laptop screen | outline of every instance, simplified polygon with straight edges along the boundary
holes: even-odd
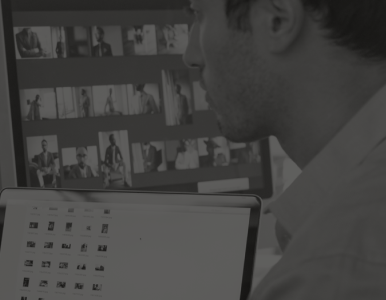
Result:
[[[211,204],[207,206],[183,202],[179,205],[175,203],[153,203],[141,204],[40,201],[12,200],[8,201],[0,260],[2,267],[0,271],[1,282],[5,283],[1,294],[7,299],[90,299],[243,299],[242,292],[245,273],[246,256],[250,231],[252,209],[247,207],[234,207]],[[171,199],[178,195],[170,194]],[[199,202],[202,196],[197,195]],[[253,259],[249,264],[253,266]]]

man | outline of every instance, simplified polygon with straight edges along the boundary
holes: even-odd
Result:
[[[181,93],[181,85],[177,84],[175,85],[176,99],[177,121],[177,125],[184,125],[188,123],[189,108],[188,103],[187,97]]]
[[[97,45],[93,46],[92,51],[92,56],[97,57],[106,57],[113,56],[112,51],[111,45],[105,42],[104,41],[104,37],[105,33],[102,27],[96,27],[95,36],[96,39],[98,43]]]
[[[32,121],[37,120],[41,120],[40,108],[44,106],[43,105],[39,94],[38,93],[35,97],[35,98],[33,101],[27,100],[27,104],[31,105],[30,106],[30,107],[26,120]]]
[[[20,32],[15,35],[17,48],[21,58],[33,58],[46,57],[48,56],[47,51],[45,51],[42,47],[38,36],[37,33],[33,32],[30,27],[26,27],[28,28],[23,28]]]
[[[385,1],[333,0],[191,0],[191,7],[196,17],[190,33],[190,40],[184,59],[187,65],[199,69],[202,77],[202,87],[207,90],[209,104],[215,112],[222,134],[234,142],[249,142],[272,135],[277,137],[285,151],[303,171],[297,179],[269,209],[277,218],[276,235],[284,252],[282,258],[249,296],[251,300],[355,299],[386,299],[386,225],[384,213],[386,209],[386,86]]]
[[[41,189],[45,187],[44,178],[47,176],[51,175],[53,179],[52,180],[52,186],[56,188],[56,177],[58,174],[56,167],[54,155],[51,152],[47,151],[47,148],[48,144],[46,140],[42,140],[41,144],[43,152],[38,155],[38,166],[37,175]]]
[[[153,96],[149,94],[144,91],[145,84],[138,84],[136,88],[136,89],[140,94],[140,114],[155,114],[159,112],[159,111]]]
[[[81,105],[82,117],[89,117],[90,115],[90,107],[91,103],[90,99],[87,94],[87,91],[84,89],[82,89],[81,92]]]
[[[107,187],[110,183],[111,179],[111,171],[118,171],[119,169],[123,169],[121,171],[123,183],[125,187],[129,187],[129,185],[127,181],[127,178],[126,165],[123,159],[123,157],[119,147],[116,144],[116,140],[114,134],[110,134],[109,138],[110,144],[106,150],[105,155],[105,163],[104,161],[105,166],[104,170],[105,176],[105,184]]]
[[[112,97],[112,95],[113,91],[111,87],[109,90],[109,95],[106,101],[105,107],[104,109],[105,115],[116,115],[121,113],[117,111],[115,109],[114,101]],[[108,108],[107,112],[106,109],[106,108]]]
[[[87,164],[88,158],[88,152],[87,147],[78,147],[76,150],[76,157],[78,164],[73,166],[70,172],[69,177],[70,179],[89,178],[97,177],[97,175],[93,169]]]
[[[156,155],[157,149],[152,145],[148,142],[144,142],[143,145],[143,152],[142,150],[144,168],[144,172],[155,172],[157,171],[156,160]]]

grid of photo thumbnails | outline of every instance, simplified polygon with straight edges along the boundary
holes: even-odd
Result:
[[[19,267],[17,300],[45,300],[54,298],[89,299],[102,298],[105,285],[108,268],[109,244],[110,239],[112,215],[110,209],[96,209],[92,210],[76,208],[64,208],[32,207],[27,213],[29,217],[26,225]]]
[[[233,143],[220,136],[202,136],[202,138],[191,138],[187,136],[177,140],[152,140],[133,144],[126,129],[113,131],[95,132],[99,140],[99,145],[75,145],[70,148],[58,149],[58,141],[61,137],[56,135],[40,136],[30,136],[26,138],[28,161],[29,185],[33,187],[61,187],[62,180],[69,180],[100,177],[100,187],[112,189],[133,188],[133,175],[142,173],[197,169],[256,163],[261,161],[259,143]],[[188,126],[194,123],[193,115],[195,111],[208,111],[210,108],[205,98],[205,92],[198,81],[192,81],[188,69],[160,71],[160,84],[152,82],[87,86],[20,89],[21,116],[24,122],[44,122],[56,120],[72,120],[76,118],[98,118],[102,121],[108,118],[127,118],[163,114],[166,126]],[[183,54],[187,46],[188,38],[188,25],[166,25],[67,27],[15,27],[16,58],[56,58],[100,56]]]

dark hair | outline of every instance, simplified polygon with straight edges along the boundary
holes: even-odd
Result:
[[[109,141],[111,141],[111,138],[116,136],[113,135],[115,134],[110,134],[109,137]]]
[[[304,6],[307,11],[315,15],[322,28],[326,30],[326,37],[338,46],[344,47],[360,55],[361,57],[377,61],[386,59],[386,1],[368,0],[302,0]],[[251,31],[251,25],[248,18],[251,5],[258,0],[226,0],[226,11],[229,26],[233,29],[247,31]]]
[[[96,30],[100,32],[98,33],[105,34],[104,30],[102,30],[104,29],[100,27],[96,27]]]
[[[42,145],[44,141],[47,145],[48,143],[44,138],[41,142]]]
[[[145,84],[138,84],[136,87],[136,91],[143,91],[145,86]]]

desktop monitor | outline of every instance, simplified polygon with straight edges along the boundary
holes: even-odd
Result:
[[[17,185],[23,187],[50,188],[121,189],[186,192],[225,192],[252,193],[268,199],[272,194],[271,162],[268,139],[249,143],[233,143],[222,136],[213,113],[205,100],[205,93],[199,85],[199,72],[184,65],[182,57],[187,46],[192,17],[186,14],[184,8],[190,2],[177,0],[105,1],[52,1],[2,0],[2,7],[7,63]]]

